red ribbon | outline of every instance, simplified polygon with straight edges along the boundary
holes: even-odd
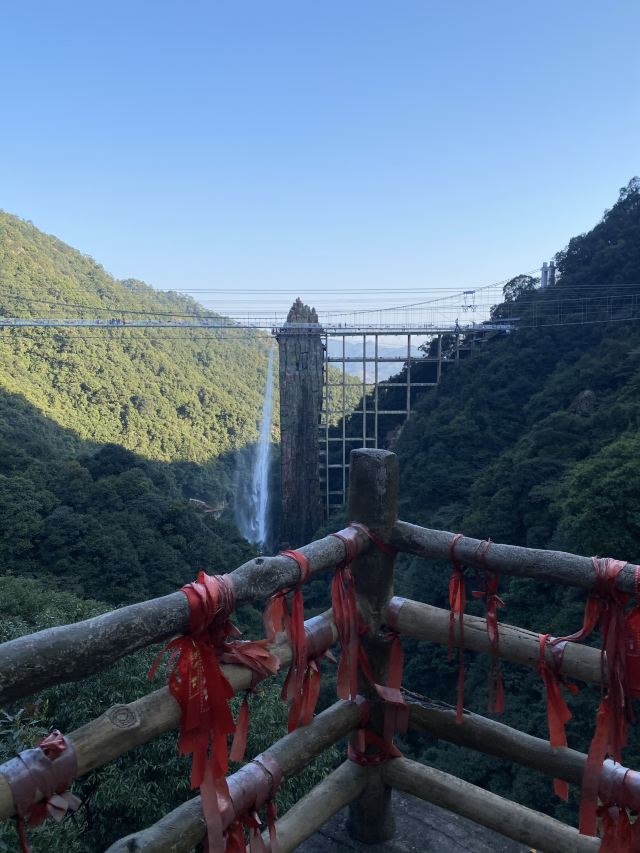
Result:
[[[498,596],[497,592],[499,581],[499,574],[488,571],[483,572],[484,590],[473,591],[472,595],[476,598],[484,598],[486,606],[485,616],[488,636],[491,647],[492,656],[489,674],[489,692],[488,709],[490,713],[503,713],[505,701],[504,687],[499,656],[499,628],[497,612],[498,608],[504,608],[504,601]],[[489,539],[481,556],[486,554],[491,543]]]
[[[602,836],[599,853],[637,853],[640,849],[640,823],[637,819],[632,825],[626,809],[616,806],[603,805],[597,809],[597,815],[601,818]]]
[[[453,659],[455,643],[455,620],[457,614],[459,627],[458,676],[456,712],[456,722],[460,724],[463,714],[464,704],[464,614],[466,603],[466,594],[464,580],[464,569],[461,563],[456,558],[455,549],[459,540],[463,538],[463,534],[459,533],[454,536],[450,546],[450,559],[452,566],[452,570],[449,583],[449,602],[450,608],[448,650],[448,658],[451,663]]]
[[[627,616],[626,623],[627,646],[626,651],[626,662],[628,694],[631,698],[637,699],[640,698],[640,603],[636,605]]]
[[[336,570],[332,579],[331,592],[333,617],[338,633],[341,649],[337,677],[337,694],[340,699],[353,701],[358,691],[358,647],[359,643],[358,616],[353,575],[349,567],[357,553],[357,544],[350,532],[354,527],[332,534],[344,543],[345,551],[345,560]]]
[[[380,550],[387,556],[393,558],[397,555],[397,549],[391,544],[384,541],[380,536],[363,524],[359,522],[351,522],[350,527],[358,530],[364,533],[376,547]]]
[[[267,637],[271,642],[284,629],[292,648],[292,662],[286,677],[281,696],[282,701],[291,701],[288,720],[288,731],[290,732],[310,721],[315,707],[313,700],[319,693],[319,686],[313,670],[317,670],[317,663],[307,661],[307,644],[304,626],[304,605],[302,591],[302,586],[308,578],[310,570],[309,561],[299,550],[285,550],[280,553],[295,560],[300,568],[300,576],[298,584],[294,587],[290,613],[287,596],[291,589],[281,590],[271,597],[265,610],[264,620]]]
[[[274,674],[279,670],[280,660],[268,650],[267,643],[269,642],[265,639],[257,641],[241,641],[237,640],[231,643],[225,643],[220,659],[223,663],[240,665],[250,668],[254,673],[251,686],[245,693],[235,725],[235,732],[229,757],[231,760],[239,763],[243,761],[248,737],[249,721],[249,694],[255,692],[255,684],[262,679]]]
[[[629,596],[617,589],[616,580],[626,563],[610,558],[592,557],[595,574],[595,582],[586,602],[582,628],[574,634],[552,640],[551,646],[566,641],[576,642],[587,637],[599,622],[602,640],[601,653],[601,665],[603,693],[596,717],[596,726],[583,773],[580,806],[580,833],[587,835],[596,835],[598,793],[605,756],[609,755],[618,763],[621,759],[621,753],[627,742],[627,725],[626,714],[628,710],[627,663],[626,658],[628,646],[625,607]]]
[[[567,747],[567,742],[565,726],[572,716],[560,688],[562,683],[573,694],[578,693],[578,687],[562,678],[560,672],[566,643],[561,643],[550,647],[553,661],[553,668],[549,667],[546,657],[546,648],[551,638],[549,634],[540,634],[539,639],[539,656],[538,671],[543,681],[546,693],[547,717],[550,743],[552,747]],[[568,801],[568,784],[564,779],[553,779],[555,793],[564,801]]]
[[[242,768],[242,779],[239,790],[235,789],[229,802],[232,816],[226,830],[226,847],[220,849],[228,853],[246,853],[244,829],[248,830],[249,841],[248,848],[251,853],[266,853],[267,849],[261,834],[262,822],[259,815],[260,810],[266,803],[266,818],[270,843],[270,853],[278,853],[278,845],[276,831],[277,808],[275,801],[275,795],[282,777],[282,771],[277,761],[268,752],[258,756],[251,762]],[[238,804],[239,811],[235,812],[234,799]]]
[[[210,576],[200,571],[196,581],[181,588],[189,601],[189,622],[191,634],[174,639],[167,646],[173,666],[169,678],[169,689],[181,708],[180,732],[178,744],[180,754],[192,754],[191,783],[192,788],[200,787],[203,812],[206,821],[209,851],[219,851],[224,849],[222,820],[219,800],[224,803],[230,796],[225,776],[228,769],[228,753],[227,738],[235,729],[228,702],[233,696],[233,689],[220,670],[219,656],[228,646],[226,639],[228,634],[237,635],[238,631],[228,619],[235,603],[231,580],[223,576]],[[160,655],[150,669],[149,677],[153,677],[159,661]]]
[[[600,850],[606,853],[636,853],[640,848],[640,823],[631,824],[627,810],[638,811],[638,792],[637,773],[609,760],[604,763],[600,782],[599,795],[602,805],[597,809],[597,814],[600,819],[602,840]]]
[[[57,729],[42,739],[35,748],[24,750],[19,755],[0,766],[0,773],[4,776],[12,794],[16,813],[16,825],[21,853],[31,853],[26,833],[26,826],[39,826],[48,816],[60,822],[69,811],[76,811],[80,805],[80,800],[67,789],[77,773],[77,763],[73,746]],[[44,798],[43,802],[34,803],[38,790]]]

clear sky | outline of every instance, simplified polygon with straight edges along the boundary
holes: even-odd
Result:
[[[335,289],[335,305],[353,303],[345,295],[350,289],[472,287],[530,270],[596,222],[640,166],[640,3],[636,0],[448,0],[415,2],[367,0],[280,0],[52,2],[3,2],[0,20],[0,205],[93,256],[117,277],[139,277],[160,288],[219,290],[207,303],[220,309],[264,304],[267,300],[246,290],[294,289],[313,303],[320,288]],[[375,293],[357,297],[370,305],[381,302]]]

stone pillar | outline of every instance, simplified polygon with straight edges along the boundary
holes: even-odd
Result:
[[[297,299],[289,312],[286,324],[278,330],[279,358],[282,511],[280,531],[281,544],[293,547],[307,543],[323,521],[319,473],[319,425],[322,399],[324,354],[321,334],[322,330],[315,310]]]

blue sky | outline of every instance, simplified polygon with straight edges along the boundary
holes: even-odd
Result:
[[[335,289],[335,304],[376,303],[377,295],[347,297],[348,290],[477,286],[531,269],[595,223],[616,198],[618,189],[640,170],[640,3],[592,0],[389,2],[367,0],[190,2],[22,2],[3,5],[0,27],[0,59],[3,81],[0,114],[0,207],[28,219],[94,257],[117,277],[139,277],[160,288],[219,290],[207,303],[222,308],[264,305],[269,299],[245,290],[294,289],[314,303],[320,288]]]

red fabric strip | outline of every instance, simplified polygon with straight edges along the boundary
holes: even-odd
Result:
[[[551,638],[549,634],[540,634],[539,639],[539,656],[538,671],[543,681],[545,687],[547,708],[547,718],[550,743],[551,747],[567,747],[567,742],[565,726],[572,716],[560,688],[562,682],[570,691],[575,693],[578,689],[575,685],[567,683],[560,677],[559,673],[566,642],[554,647],[558,650],[558,655],[553,654],[554,668],[550,668],[546,659],[546,651],[547,645]],[[561,779],[553,779],[554,791],[563,800],[568,801],[568,785],[566,781]]]
[[[397,554],[397,549],[391,544],[384,541],[380,536],[363,524],[359,522],[351,522],[350,526],[362,531],[376,547],[389,557],[394,558]]]
[[[473,591],[473,596],[477,598],[484,598],[486,609],[485,614],[488,636],[491,647],[492,656],[489,674],[489,692],[488,709],[490,713],[504,713],[504,687],[499,656],[499,628],[497,610],[505,606],[503,600],[498,596],[497,592],[499,581],[499,574],[488,571],[482,573],[484,589],[479,591]],[[492,541],[488,540],[480,545],[484,547],[481,553],[482,560],[488,552]]]
[[[210,851],[223,850],[223,830],[219,804],[230,798],[225,776],[228,769],[228,735],[236,731],[228,704],[234,691],[221,672],[219,658],[223,653],[232,654],[231,646],[226,639],[229,634],[236,637],[239,633],[229,618],[234,606],[234,594],[231,578],[223,576],[210,576],[200,571],[196,581],[182,588],[189,602],[191,635],[175,638],[166,647],[173,665],[169,677],[169,689],[181,708],[180,734],[178,744],[180,754],[192,754],[191,786],[201,788],[202,806],[207,828],[208,847]],[[261,648],[255,648],[253,655],[245,650],[243,663],[251,659],[259,669],[263,665],[268,668]],[[158,664],[157,658],[148,675],[152,677]]]
[[[73,745],[57,729],[40,740],[37,747],[22,751],[19,755],[0,766],[0,772],[5,778],[11,791],[16,812],[16,825],[21,853],[29,853],[30,849],[26,833],[26,825],[38,826],[49,816],[58,822],[70,811],[76,811],[81,801],[67,789],[77,774],[77,762]],[[34,803],[38,791],[45,797],[42,802]]]
[[[456,722],[461,723],[464,707],[464,613],[466,605],[466,594],[464,580],[464,569],[455,554],[455,549],[463,534],[459,533],[454,536],[450,546],[450,558],[452,569],[449,585],[449,601],[450,609],[448,651],[449,662],[453,659],[455,643],[455,622],[457,614],[459,627],[458,674],[456,711]]]
[[[304,606],[301,586],[308,578],[310,571],[309,560],[299,551],[289,549],[280,553],[297,561],[300,571],[300,578],[293,592],[290,615],[286,596],[289,590],[281,591],[271,598],[265,614],[265,627],[274,635],[279,632],[280,626],[284,625],[293,653],[292,662],[285,680],[281,696],[282,700],[290,701],[288,724],[289,733],[304,724],[303,720],[309,718],[309,709],[313,699],[319,692],[314,673],[307,674],[308,665],[306,636],[304,625]],[[270,611],[270,606],[274,599],[280,602]]]
[[[349,566],[357,554],[357,540],[346,533],[360,529],[353,527],[331,535],[341,540],[345,548],[345,557],[343,562],[336,570],[332,579],[331,589],[332,609],[341,648],[337,677],[337,694],[340,699],[353,701],[357,694],[358,684],[358,619],[354,578]]]
[[[587,835],[596,834],[598,797],[604,759],[608,754],[618,763],[627,740],[628,685],[627,679],[628,626],[624,608],[629,596],[617,590],[617,577],[627,563],[609,558],[592,557],[595,574],[594,584],[586,603],[582,628],[571,635],[550,640],[550,645],[556,645],[564,641],[574,642],[586,638],[599,622],[602,640],[601,659],[603,694],[596,718],[596,726],[583,773],[580,806],[580,833]]]

